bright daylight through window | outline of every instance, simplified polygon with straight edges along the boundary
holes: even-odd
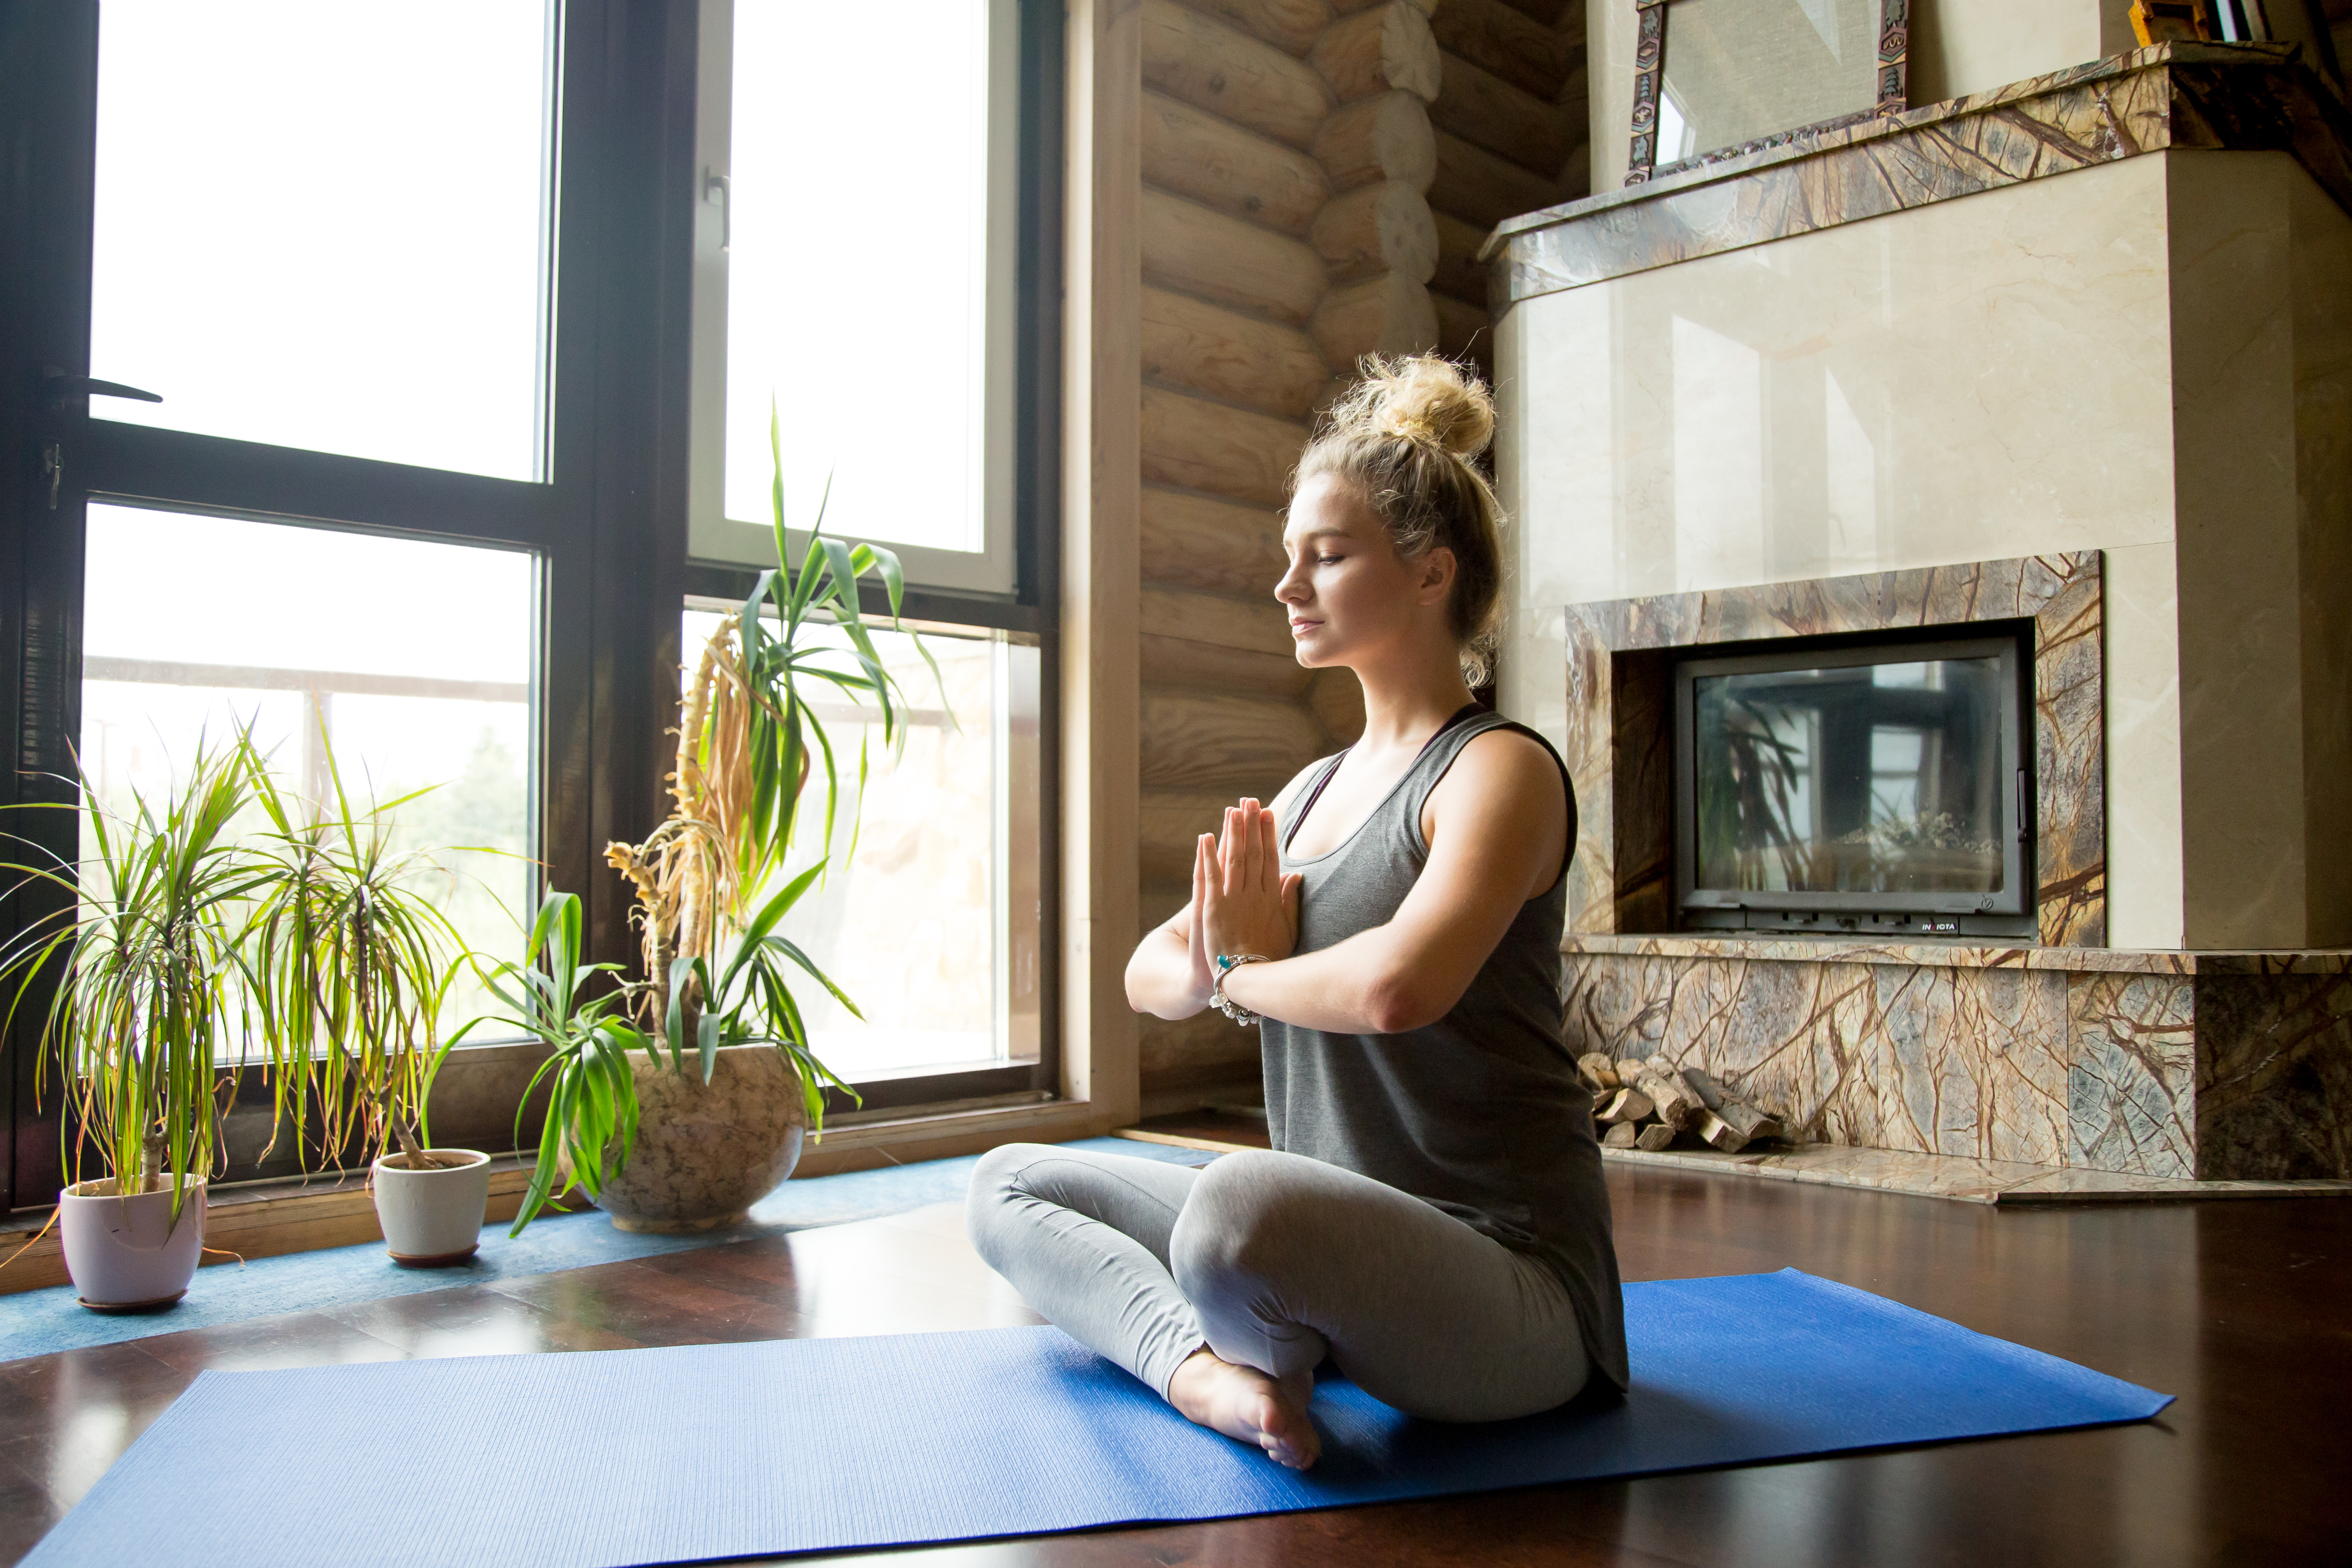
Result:
[[[841,786],[837,849],[854,847],[793,910],[782,928],[858,1007],[862,1021],[812,986],[803,1002],[816,1054],[850,1081],[1034,1063],[1040,1051],[1038,649],[999,634],[926,628],[919,634],[940,670],[935,679],[910,635],[875,629],[874,644],[908,700],[903,749],[891,755],[874,713],[813,682],[810,692],[831,740]],[[825,800],[822,759],[803,798],[793,852],[774,886],[803,871],[821,849]],[[685,616],[685,647],[698,650],[719,621],[717,613],[698,607]]]
[[[132,790],[158,804],[184,774],[201,738],[217,744],[247,724],[284,784],[314,800],[322,793],[329,745],[346,787],[383,801],[431,787],[396,811],[395,847],[434,847],[444,874],[426,877],[426,890],[473,950],[499,954],[514,949],[530,889],[533,561],[521,553],[94,504],[89,513],[81,765],[100,801],[117,814],[130,808]],[[444,1015],[452,1026],[481,1012],[474,988],[460,981]],[[250,835],[267,827],[257,811],[241,827]]]
[[[97,416],[217,437],[525,480],[541,477],[551,158],[549,69],[551,7],[541,0],[422,0],[390,7],[285,0],[105,0],[101,34],[90,361],[101,375],[162,395],[161,405],[102,400]]]
[[[767,564],[772,511],[771,407],[780,428],[787,522],[809,527],[824,497],[825,531],[899,547],[911,582],[1001,591],[1011,587],[1015,39],[1018,6],[1010,0],[911,0],[890,28],[891,90],[885,107],[863,73],[810,64],[857,60],[872,50],[875,19],[864,7],[779,0],[733,0],[731,106],[723,140],[707,121],[698,297],[694,555]],[[723,310],[723,386],[713,373],[720,363],[714,317]],[[704,26],[719,26],[728,6],[705,5]],[[919,243],[889,243],[914,224]],[[917,211],[908,209],[908,177],[920,192]],[[716,273],[724,290],[698,287]]]

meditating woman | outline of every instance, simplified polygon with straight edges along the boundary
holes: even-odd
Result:
[[[970,1191],[968,1227],[979,1252],[1053,1322],[1137,1376],[1190,1418],[1303,1469],[1319,1452],[1307,1408],[1315,1369],[1327,1359],[1370,1394],[1410,1414],[1455,1422],[1496,1420],[1552,1408],[1596,1380],[1622,1390],[1627,1376],[1619,1282],[1590,1102],[1561,1040],[1559,952],[1575,812],[1564,765],[1540,737],[1475,705],[1468,682],[1484,672],[1502,584],[1497,502],[1472,459],[1490,439],[1494,412],[1485,388],[1443,359],[1368,361],[1365,379],[1330,411],[1297,468],[1284,539],[1288,566],[1276,585],[1302,666],[1353,669],[1365,693],[1366,726],[1357,744],[1305,770],[1266,807],[1244,798],[1197,843],[1190,903],[1139,943],[1126,973],[1131,1005],[1171,1020],[1216,1008],[1260,1029],[1271,1152],[1229,1152],[1202,1169],[1034,1145],[1003,1146],[982,1159]]]

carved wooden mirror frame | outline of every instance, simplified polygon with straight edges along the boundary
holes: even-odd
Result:
[[[1675,0],[1634,0],[1638,22],[1630,153],[1625,185],[1645,183],[1654,177],[1788,143],[1805,133],[1864,122],[1875,117],[1898,113],[1908,108],[1907,56],[1907,0],[1879,0],[1879,40],[1874,107],[1829,120],[1780,131],[1732,146],[1706,151],[1663,167],[1656,164],[1658,123],[1665,59],[1667,7]]]

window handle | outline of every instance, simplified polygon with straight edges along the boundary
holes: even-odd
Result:
[[[721,252],[731,250],[731,186],[730,175],[715,173],[706,167],[703,195],[706,202],[716,200],[722,209],[722,231]]]
[[[70,374],[58,366],[44,365],[42,373],[43,390],[53,407],[60,407],[70,398],[101,395],[156,403],[164,401],[160,395],[118,383]]]

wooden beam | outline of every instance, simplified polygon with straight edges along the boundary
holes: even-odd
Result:
[[[1060,640],[1060,1009],[1061,1091],[1066,1100],[1087,1102],[1102,1127],[1131,1123],[1139,1107],[1136,1026],[1123,987],[1135,924],[1139,687],[1137,636],[1140,484],[1139,258],[1141,13],[1120,0],[1070,0],[1066,21],[1061,394]]]
[[[1248,406],[1276,416],[1302,419],[1312,408],[1330,373],[1314,340],[1301,330],[1233,311],[1182,294],[1147,286],[1141,293],[1142,369],[1148,380]]]
[[[1347,283],[1393,272],[1423,283],[1434,273],[1440,243],[1429,204],[1417,189],[1397,182],[1352,188],[1331,199],[1315,220],[1309,237],[1333,283]]]
[[[1328,361],[1345,376],[1351,375],[1358,357],[1369,353],[1407,353],[1425,352],[1436,348],[1440,332],[1435,310],[1425,285],[1416,279],[1391,273],[1332,289],[1317,308],[1308,328]]]
[[[1473,358],[1482,366],[1491,366],[1494,359],[1494,336],[1491,319],[1486,307],[1432,291],[1431,299],[1439,321],[1439,351],[1449,358]]]
[[[1436,132],[1438,172],[1430,192],[1432,206],[1475,226],[1490,229],[1505,219],[1566,201],[1562,182],[1538,174],[1442,129]]]
[[[1212,1009],[1189,1019],[1173,1021],[1147,1016],[1140,1019],[1140,1064],[1143,1085],[1150,1091],[1191,1084],[1222,1081],[1255,1068],[1261,1058],[1258,1029],[1238,1026]]]
[[[1317,159],[1162,93],[1147,90],[1142,99],[1142,166],[1145,182],[1234,216],[1302,237],[1330,194],[1328,177]],[[1430,165],[1434,170],[1433,140]]]
[[[1364,700],[1359,678],[1349,668],[1335,667],[1316,670],[1307,693],[1307,702],[1335,748],[1351,745],[1361,736],[1365,721]]]
[[[1141,567],[1143,579],[1152,583],[1238,595],[1269,591],[1283,571],[1282,519],[1278,512],[1192,491],[1146,485],[1141,494]]]
[[[1476,257],[1491,230],[1466,222],[1446,212],[1432,210],[1439,242],[1439,260],[1429,283],[1433,291],[1474,303],[1483,303],[1486,295],[1487,269]]]
[[[1317,135],[1312,150],[1334,191],[1383,182],[1401,183],[1424,194],[1436,174],[1435,142],[1426,102],[1414,93],[1393,89],[1345,106],[1329,117]]]
[[[1223,810],[1238,797],[1222,793],[1154,791],[1142,795],[1140,815],[1140,863],[1147,883],[1172,887],[1183,884],[1191,875],[1193,847],[1199,834],[1217,832]],[[1144,912],[1149,926],[1167,918],[1164,911],[1155,917],[1149,908]]]
[[[1389,2],[1333,23],[1316,45],[1309,58],[1341,102],[1352,102],[1396,89],[1412,92],[1427,102],[1438,95],[1442,80],[1440,53],[1426,16],[1419,7],[1396,0]]]
[[[1214,16],[1239,30],[1302,59],[1306,57],[1333,16],[1328,0],[1187,0],[1192,7]]]
[[[1307,321],[1326,289],[1323,263],[1308,245],[1162,192],[1144,188],[1140,195],[1141,274],[1148,282],[1295,324]]]
[[[1580,37],[1571,37],[1502,0],[1444,0],[1431,16],[1433,33],[1443,50],[1491,72],[1546,102],[1557,102],[1573,73],[1584,64],[1584,47]]]
[[[1270,800],[1299,771],[1323,752],[1323,737],[1311,714],[1297,703],[1270,699],[1148,688],[1141,698],[1141,780],[1153,791],[1246,794]]]
[[[1307,437],[1305,426],[1167,389],[1146,386],[1141,395],[1141,474],[1147,482],[1180,486],[1265,506],[1279,506],[1286,501],[1288,478]]]
[[[1313,673],[1298,665],[1281,607],[1267,595],[1249,599],[1147,585],[1142,594],[1140,624],[1142,675],[1147,683],[1296,699],[1306,694]]]
[[[1335,101],[1321,73],[1273,46],[1172,0],[1144,0],[1140,12],[1143,83],[1292,147],[1307,149]]]
[[[1570,155],[1588,139],[1582,117],[1535,96],[1485,69],[1449,53],[1441,55],[1443,87],[1429,111],[1435,129],[1461,137],[1541,177],[1555,180]]]

